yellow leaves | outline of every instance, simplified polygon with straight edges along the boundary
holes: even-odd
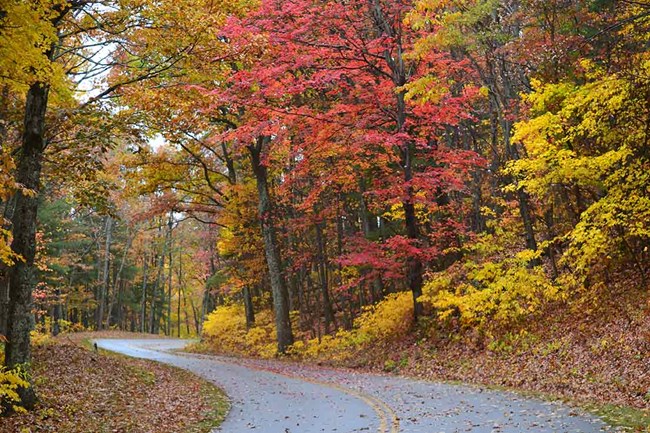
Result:
[[[441,83],[439,78],[433,75],[428,75],[421,78],[411,81],[403,86],[396,89],[397,92],[405,91],[405,98],[407,101],[412,100],[415,102],[422,104],[430,103],[435,104],[439,103],[449,92],[448,85],[445,83]]]
[[[413,326],[413,300],[411,292],[389,294],[384,300],[373,306],[367,307],[364,311],[354,322],[354,327],[351,331],[340,330],[333,336],[328,335],[312,339],[306,342],[298,341],[289,350],[290,354],[301,357],[312,358],[326,356],[330,359],[342,360],[354,354],[354,350],[372,342],[396,340],[407,334]],[[269,358],[276,355],[275,330],[272,311],[264,310],[256,313],[256,325],[250,329],[246,329],[244,310],[242,305],[224,305],[209,314],[203,328],[203,334],[210,346],[221,352],[251,355]],[[295,322],[298,318],[294,316],[291,321]]]
[[[413,324],[413,298],[411,292],[401,292],[388,295],[384,300],[366,309],[355,321],[355,325],[356,331],[360,334],[368,336],[370,340],[379,340],[388,341],[398,339],[407,334]]]
[[[522,255],[524,258],[507,259],[497,262],[487,262],[461,277],[467,283],[452,285],[448,275],[437,275],[425,285],[422,300],[438,310],[438,319],[445,320],[457,313],[464,326],[483,326],[493,321],[503,324],[514,322],[527,315],[536,312],[544,302],[558,297],[559,289],[548,280],[541,268],[528,269],[527,258],[534,256],[533,252]]]
[[[263,310],[256,313],[256,325],[250,329],[246,330],[245,314],[243,305],[221,305],[208,315],[203,327],[203,335],[212,348],[222,353],[239,354],[269,358],[275,357],[277,350],[277,345],[275,341],[275,329],[272,312],[268,310]]]
[[[229,256],[232,252],[232,246],[235,240],[235,236],[232,230],[226,227],[220,230],[219,234],[219,238],[217,242],[217,249],[220,256]]]
[[[391,205],[390,209],[382,214],[382,218],[384,218],[390,221],[403,221],[405,217],[403,206],[402,202]],[[416,203],[415,206],[416,217],[421,221],[426,221],[428,216],[432,211],[429,207],[425,206],[423,203]],[[420,194],[424,194],[420,192],[421,193],[416,193],[416,197]]]
[[[18,367],[12,370],[8,370],[3,367],[0,367],[0,400],[9,404],[13,410],[19,413],[24,413],[25,409],[20,406],[20,398],[17,391],[20,388],[25,388],[29,387],[26,373],[22,368]],[[5,408],[5,405],[0,405],[0,415]]]
[[[482,216],[488,217],[490,218],[494,218],[497,216],[496,214],[490,207],[486,206],[481,206],[480,211]]]
[[[457,47],[474,48],[481,46],[482,39],[500,36],[491,33],[491,29],[486,29],[485,22],[491,20],[501,3],[497,0],[420,0],[415,3],[414,9],[406,16],[405,23],[417,30],[436,29],[414,43],[414,57],[422,56],[432,49],[448,49]]]
[[[579,276],[570,284],[574,286],[595,270],[616,263],[632,259],[634,245],[641,245],[650,239],[650,200],[647,147],[650,111],[647,105],[647,96],[650,92],[650,69],[646,58],[641,57],[633,73],[623,76],[610,74],[588,61],[582,62],[588,82],[579,86],[565,83],[549,84],[533,81],[534,92],[524,98],[530,103],[533,117],[516,125],[513,140],[525,145],[527,157],[511,164],[505,169],[516,181],[512,188],[522,188],[540,200],[565,205],[570,193],[583,205],[577,224],[564,224],[557,238],[568,246],[559,262],[576,270]]]
[[[495,234],[486,234],[478,236],[475,242],[469,246],[466,262],[453,265],[445,271],[431,274],[423,289],[423,295],[419,300],[436,310],[438,320],[444,321],[455,318],[464,326],[484,327],[490,324],[508,325],[538,311],[545,302],[562,298],[560,287],[549,280],[541,267],[530,268],[530,263],[541,256],[544,249],[515,251],[516,245],[520,243],[517,226],[506,226],[503,222],[493,228]]]
[[[63,80],[62,75],[55,70],[52,63],[46,56],[46,52],[57,39],[57,34],[50,20],[56,15],[56,9],[61,2],[45,0],[28,2],[17,0],[7,0],[2,7],[4,15],[0,22],[0,83],[8,85],[12,90],[23,91],[32,83],[39,82],[51,83],[58,80]]]
[[[388,295],[384,300],[372,306],[365,307],[364,311],[354,322],[353,330],[339,330],[334,336],[328,335],[312,339],[306,342],[298,341],[290,347],[289,354],[310,359],[318,359],[323,357],[332,360],[341,361],[349,359],[355,355],[361,349],[367,345],[398,340],[408,333],[413,325],[413,300],[411,292],[401,292]]]

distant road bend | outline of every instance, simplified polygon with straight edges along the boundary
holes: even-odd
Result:
[[[98,339],[98,347],[130,356],[158,361],[188,370],[214,383],[227,393],[232,403],[231,410],[223,424],[214,432],[233,433],[351,433],[357,432],[380,433],[522,433],[590,433],[615,431],[597,418],[560,404],[521,397],[513,393],[480,389],[476,387],[427,382],[397,377],[345,371],[273,361],[247,360],[172,352],[183,347],[188,342],[180,340],[132,340]]]

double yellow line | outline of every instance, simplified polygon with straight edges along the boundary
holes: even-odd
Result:
[[[352,396],[358,398],[372,408],[379,420],[380,425],[376,433],[399,433],[399,429],[400,425],[398,415],[385,402],[371,395],[349,388],[332,383],[303,377],[298,375],[285,373],[259,367],[242,364],[237,364],[255,370],[262,371],[313,384],[330,388]],[[209,355],[180,352],[175,352],[176,355],[182,355],[190,357],[209,359],[215,359]],[[219,362],[227,363],[227,361],[217,360]]]
[[[378,417],[380,422],[378,433],[399,433],[399,419],[394,411],[383,401],[375,397],[355,390],[324,382],[314,382],[323,386],[328,386],[358,398],[370,406],[374,410]]]
[[[328,387],[357,398],[361,400],[373,409],[378,417],[380,423],[377,433],[399,433],[399,419],[394,411],[383,401],[371,395],[349,388],[344,387],[336,384],[284,373],[280,373],[276,371],[254,368],[259,370],[273,373],[282,376],[321,386]]]

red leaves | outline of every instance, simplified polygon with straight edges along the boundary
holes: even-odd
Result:
[[[363,0],[347,2],[295,0],[287,2],[265,0],[247,17],[229,19],[222,31],[231,58],[238,59],[238,64],[224,82],[204,91],[210,111],[204,115],[219,117],[226,110],[236,126],[215,131],[211,140],[229,142],[233,150],[245,159],[247,147],[261,135],[273,137],[262,151],[263,163],[277,181],[274,187],[275,200],[283,207],[276,212],[288,222],[284,233],[293,240],[313,236],[314,224],[321,224],[329,235],[333,237],[335,229],[331,224],[336,220],[341,241],[335,253],[330,252],[328,261],[380,273],[384,279],[398,279],[404,276],[404,264],[410,256],[428,263],[448,247],[449,232],[462,233],[465,228],[451,217],[454,208],[447,199],[450,194],[463,195],[470,172],[483,163],[474,152],[449,145],[450,140],[464,122],[472,119],[472,105],[480,96],[476,86],[458,87],[459,77],[472,78],[472,73],[467,61],[455,61],[448,53],[432,52],[420,60],[404,56],[418,35],[409,27],[403,25],[404,14],[410,7],[410,2],[381,3],[378,8]],[[393,215],[393,233],[368,241],[358,219],[360,200],[374,217],[394,213],[394,207],[413,202],[418,210],[418,224],[438,225],[442,236],[411,238],[405,236],[404,216]],[[422,76],[435,76],[435,85],[444,86],[440,101],[407,99],[405,86]],[[295,241],[285,242],[293,268],[315,260],[311,243]]]

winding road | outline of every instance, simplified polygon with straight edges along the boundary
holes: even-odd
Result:
[[[237,359],[175,352],[188,342],[181,340],[134,340],[100,339],[96,343],[101,348],[130,356],[158,361],[188,370],[214,383],[225,391],[231,400],[231,410],[223,424],[214,432],[233,433],[351,433],[357,432],[380,433],[525,433],[587,433],[616,431],[597,418],[560,404],[525,398],[509,392],[487,390],[476,387],[420,381],[392,376],[377,375],[273,361]]]

